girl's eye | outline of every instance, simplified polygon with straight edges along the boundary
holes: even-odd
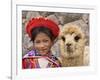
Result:
[[[36,40],[38,41],[34,41],[34,43],[38,44],[42,42],[46,43],[50,40],[42,40],[44,41]]]
[[[48,42],[48,40],[44,40],[43,42]]]
[[[41,42],[39,41],[35,41],[33,42],[39,44]]]

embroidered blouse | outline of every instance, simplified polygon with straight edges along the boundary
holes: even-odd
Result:
[[[47,55],[49,56],[41,56],[38,52],[37,54],[36,50],[32,50],[28,52],[22,59],[22,68],[25,69],[39,68],[50,68],[57,67],[61,67],[61,65],[59,61],[55,56],[50,53],[50,54]]]

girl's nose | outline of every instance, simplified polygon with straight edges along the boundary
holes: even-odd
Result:
[[[41,48],[45,46],[43,43],[40,43],[39,47],[41,47]]]

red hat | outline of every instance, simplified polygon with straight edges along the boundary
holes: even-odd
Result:
[[[58,25],[54,22],[46,18],[45,18],[39,17],[41,18],[32,18],[28,23],[26,27],[26,31],[28,34],[30,38],[31,36],[31,30],[34,28],[42,26],[46,27],[51,30],[55,38],[56,37],[57,37],[59,33],[59,29]]]

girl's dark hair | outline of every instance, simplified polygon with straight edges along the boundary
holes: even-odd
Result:
[[[41,33],[41,32],[46,34],[53,42],[55,38],[54,39],[54,35],[53,35],[51,30],[46,27],[41,26],[39,27],[33,28],[31,31],[31,36],[32,34],[31,38],[31,42],[32,40],[34,43],[35,37],[36,39],[37,34]]]

